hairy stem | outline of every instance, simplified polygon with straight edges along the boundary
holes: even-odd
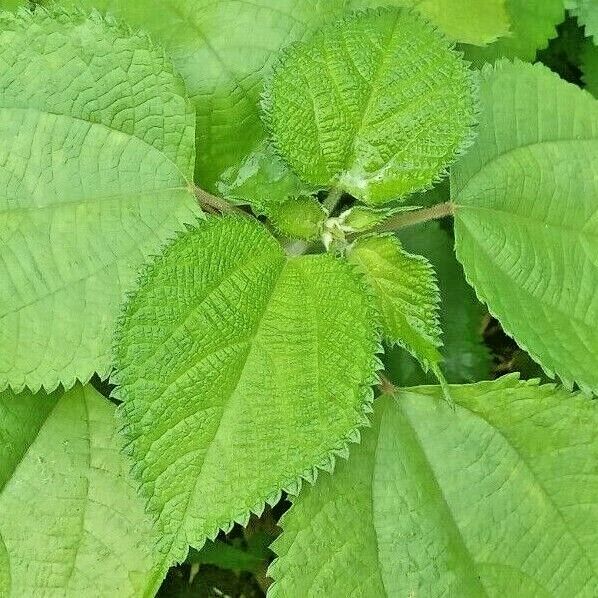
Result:
[[[381,224],[368,232],[390,232],[425,222],[442,218],[454,215],[455,207],[452,202],[446,202],[427,208],[406,212],[401,212],[391,217]]]
[[[193,189],[195,195],[202,209],[209,212],[232,213],[241,211],[240,210],[223,199],[213,195],[206,191],[196,186]]]

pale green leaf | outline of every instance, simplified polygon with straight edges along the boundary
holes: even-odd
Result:
[[[515,596],[522,598],[578,596],[590,598],[598,595],[598,403],[553,387],[521,382],[512,376],[492,382],[450,387],[457,407],[454,411],[442,401],[439,387],[424,387],[401,390],[397,398],[384,397],[376,402],[373,428],[364,433],[362,444],[352,450],[350,461],[338,463],[334,476],[321,476],[316,486],[303,492],[282,520],[283,535],[272,546],[279,557],[269,570],[275,581],[268,594],[272,597],[405,597],[409,596],[473,598]]]
[[[437,276],[441,299],[440,323],[442,331],[443,346],[440,350],[443,357],[442,370],[448,382],[455,383],[474,382],[490,378],[491,358],[489,350],[483,343],[481,334],[482,322],[486,309],[477,299],[473,290],[466,282],[461,265],[457,262],[453,247],[453,242],[448,233],[437,223],[432,222],[400,231],[399,238],[407,251],[423,255],[431,261]],[[417,362],[404,349],[394,348],[386,352],[384,359],[387,372],[392,381],[402,386],[409,386],[436,382],[434,376],[426,375]]]
[[[442,344],[440,340],[441,332],[438,319],[440,298],[435,275],[432,267],[426,258],[407,253],[393,234],[385,235],[370,235],[359,238],[349,249],[347,253],[348,260],[357,267],[372,288],[377,305],[382,317],[383,335],[392,344],[398,344],[413,354],[422,364],[425,370],[429,368],[437,371],[437,365],[441,359],[438,349]]]
[[[580,25],[584,26],[586,35],[593,38],[594,43],[598,44],[598,2],[595,0],[565,0],[565,6],[577,19]]]
[[[193,172],[194,150],[194,117],[182,84],[163,55],[143,34],[133,34],[113,23],[106,22],[97,15],[67,14],[55,9],[50,14],[40,9],[34,15],[2,13],[0,21],[0,257],[0,388],[54,389],[60,381],[68,388],[78,379],[86,382],[95,371],[104,376],[109,370],[111,339],[123,292],[133,282],[137,267],[186,221],[194,220],[199,208],[187,187]]]
[[[234,522],[246,523],[251,512],[261,512],[265,502],[276,503],[283,488],[294,494],[299,489],[302,477],[313,480],[319,467],[331,468],[336,453],[345,453],[347,442],[358,439],[358,427],[365,423],[375,379],[377,340],[372,307],[358,275],[344,262],[326,254],[287,258],[276,240],[260,224],[241,217],[213,218],[175,241],[148,269],[126,308],[116,341],[117,396],[124,401],[122,412],[128,444],[149,510],[156,515],[163,538],[163,546],[175,561],[184,557],[188,544],[198,547]]]
[[[368,231],[386,222],[391,216],[400,212],[411,211],[418,209],[418,206],[408,206],[376,208],[360,205],[356,205],[343,212],[338,218],[338,226],[345,232],[351,233]]]
[[[69,596],[80,598],[101,596],[136,597],[146,592],[152,595],[163,576],[167,565],[153,549],[155,542],[150,518],[144,512],[143,504],[128,476],[129,465],[121,456],[114,416],[114,406],[91,387],[78,385],[66,393],[57,390],[53,395],[24,393],[16,395],[8,390],[0,394],[0,594],[7,598],[37,597],[54,598]]]
[[[500,57],[517,58],[528,61],[534,61],[537,50],[545,48],[549,40],[557,35],[556,26],[564,20],[564,13],[563,0],[506,0],[506,6],[511,26],[510,34],[485,47],[480,47],[472,45],[464,45],[465,56],[475,64],[480,66],[486,62],[493,62]]]
[[[15,10],[18,8],[27,6],[28,4],[27,0],[0,0],[0,10]]]
[[[385,6],[413,7],[432,22],[452,40],[472,44],[484,45],[508,33],[510,24],[505,4],[506,0],[358,0],[347,0],[347,10],[360,10]]]
[[[541,65],[501,62],[494,68],[486,67],[481,76],[481,99],[482,113],[478,139],[474,147],[452,170],[451,193],[456,204],[455,227],[457,253],[468,279],[507,332],[549,373],[555,373],[568,384],[576,382],[586,391],[598,391],[598,370],[595,365],[598,352],[598,201],[598,102],[587,93],[564,81]]]
[[[583,73],[583,79],[587,90],[598,98],[598,46],[594,45],[591,41],[587,40],[583,47],[581,55],[581,69]]]
[[[414,12],[388,9],[361,13],[323,28],[306,42],[297,44],[286,51],[267,87],[263,101],[266,117],[280,152],[303,179],[317,186],[335,186],[368,203],[378,204],[399,198],[431,184],[469,141],[474,114],[474,106],[471,76],[464,63],[444,38]]]

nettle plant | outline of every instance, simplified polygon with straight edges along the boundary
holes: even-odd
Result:
[[[514,1],[511,35],[504,2],[488,2],[471,22],[432,2],[421,2],[421,14],[405,7],[367,9],[376,2],[100,2],[0,13],[0,503],[0,596],[153,596],[171,565],[202,545],[287,495],[293,500],[273,549],[270,596],[598,596],[598,413],[592,394],[598,391],[598,102],[539,64],[503,59],[474,70],[496,54],[530,59],[564,16],[560,2],[543,1],[534,20]],[[450,230],[433,220],[453,216],[455,250],[468,282],[504,328],[561,386],[507,376],[489,382],[489,358],[477,331],[482,311],[452,257]],[[89,381],[94,374],[115,384],[109,401]],[[412,378],[432,382],[426,386],[404,384]]]

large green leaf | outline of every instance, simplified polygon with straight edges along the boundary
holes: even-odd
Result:
[[[364,276],[373,291],[382,319],[384,337],[391,344],[398,344],[408,350],[419,360],[426,371],[430,368],[438,373],[438,364],[442,357],[437,348],[442,344],[440,340],[441,332],[438,319],[440,298],[433,268],[425,257],[408,253],[402,247],[398,239],[392,234],[364,236],[355,241],[347,252],[348,259]]]
[[[464,266],[466,276],[509,334],[541,364],[548,373],[556,373],[568,384],[576,382],[585,390],[598,392],[598,370],[595,365],[598,352],[598,192],[598,102],[584,91],[563,81],[543,66],[501,62],[494,68],[486,68],[481,75],[481,97],[482,115],[478,139],[472,150],[453,168],[451,189],[456,206],[455,226],[457,255]]]
[[[476,299],[474,291],[466,282],[461,265],[456,260],[452,240],[449,235],[438,223],[431,222],[420,226],[408,228],[400,231],[399,238],[407,251],[425,256],[430,260],[438,278],[441,300],[440,323],[443,345],[440,349],[443,357],[442,370],[448,382],[455,383],[473,382],[490,378],[491,358],[489,350],[482,342],[481,329],[483,316],[487,313],[485,307]],[[395,348],[386,352],[384,360],[389,377],[400,386],[410,386],[435,382],[434,376],[425,374],[417,362],[403,349]]]
[[[557,35],[556,26],[564,20],[564,13],[563,0],[506,0],[506,7],[511,25],[510,35],[504,36],[488,46],[484,47],[469,45],[462,46],[467,58],[479,66],[486,62],[492,62],[501,57],[512,58],[518,58],[529,61],[533,61],[538,50],[546,47],[549,40]]]
[[[457,405],[454,411],[442,401],[439,387],[424,387],[401,390],[397,398],[385,397],[375,402],[374,428],[364,433],[362,444],[352,450],[350,461],[338,463],[334,476],[321,476],[316,486],[303,492],[282,520],[283,535],[272,546],[279,556],[269,571],[275,581],[268,596],[310,597],[453,596],[463,598],[515,596],[521,598],[577,596],[591,598],[598,593],[598,403],[534,382],[523,383],[511,376],[500,380],[450,388]]]
[[[357,439],[372,397],[371,385],[375,380],[377,337],[369,298],[352,266],[329,255],[287,258],[276,240],[259,224],[242,217],[214,218],[178,238],[143,274],[139,288],[128,303],[116,338],[117,396],[124,401],[122,412],[129,449],[150,510],[158,518],[165,550],[170,550],[173,561],[183,558],[189,544],[198,547],[235,522],[247,523],[250,512],[261,512],[265,502],[276,503],[283,489],[297,493],[302,477],[313,480],[318,467],[331,468],[336,453],[345,453],[347,442]]]
[[[40,9],[34,15],[3,13],[0,17],[0,260],[0,388],[54,389],[61,381],[68,388],[78,379],[86,382],[95,371],[105,376],[110,367],[111,336],[123,293],[134,279],[137,267],[186,221],[193,220],[198,210],[188,184],[192,177],[194,156],[194,118],[182,84],[162,52],[143,35],[134,35],[97,15],[67,14],[56,9],[49,13]]]
[[[383,203],[430,185],[469,141],[474,114],[474,105],[470,74],[465,64],[440,34],[412,11],[388,9],[359,13],[322,29],[306,43],[296,44],[285,53],[266,88],[264,106],[267,121],[281,153],[302,178],[318,186],[335,186],[368,203]]]
[[[129,464],[122,458],[114,418],[114,406],[91,387],[78,385],[66,393],[56,391],[53,395],[24,393],[16,395],[9,391],[0,392],[0,594],[4,597],[90,597],[105,596],[136,597],[147,591],[151,593],[164,574],[166,565],[153,548],[155,541],[150,520],[128,476]]]

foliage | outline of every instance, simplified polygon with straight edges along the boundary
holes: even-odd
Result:
[[[598,431],[596,410],[598,341],[598,103],[594,97],[532,61],[565,17],[562,0],[249,0],[64,0],[61,6],[3,2],[0,21],[0,596],[134,596],[215,594],[206,566],[252,572],[251,596],[266,586],[267,545],[288,495],[292,502],[275,547],[271,596],[597,595]],[[570,0],[570,18],[542,59],[595,92],[594,4]],[[510,364],[528,372],[540,366],[566,388],[508,376],[491,382],[491,355],[481,336],[487,308],[513,338]],[[225,591],[244,594],[239,577]],[[254,522],[269,522],[250,542]],[[160,588],[169,566],[183,563]]]

